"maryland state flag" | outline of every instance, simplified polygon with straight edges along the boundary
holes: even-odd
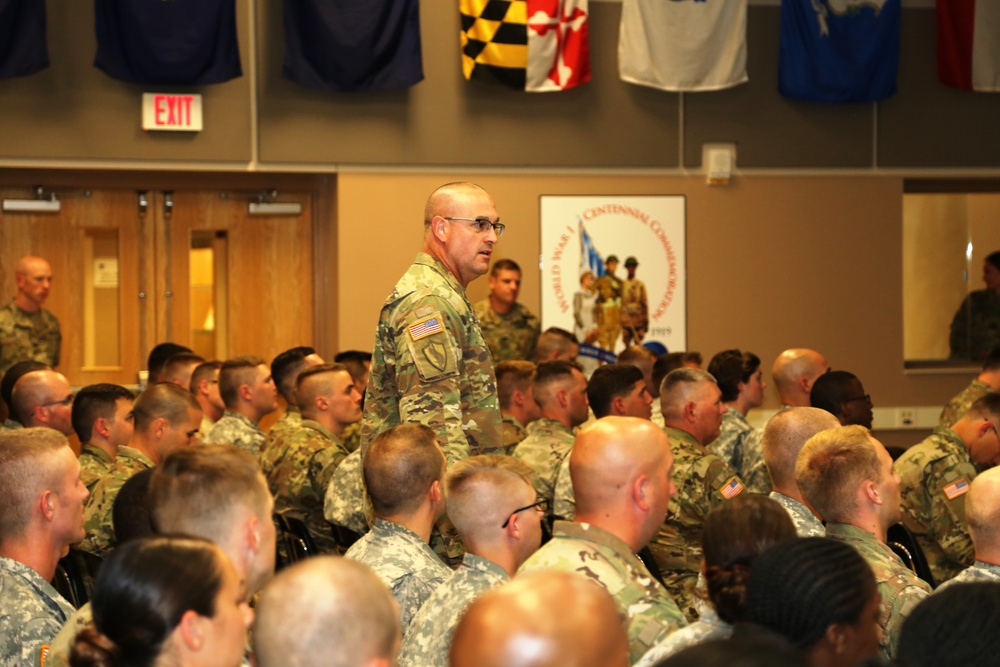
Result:
[[[571,88],[590,80],[588,28],[588,0],[460,0],[462,26],[461,39],[463,72],[466,79],[488,81],[531,92],[556,91]]]

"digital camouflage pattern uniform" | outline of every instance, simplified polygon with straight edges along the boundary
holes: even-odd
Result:
[[[7,667],[39,667],[43,662],[49,646],[61,628],[74,612],[73,607],[47,582],[34,570],[22,563],[6,557],[0,557],[0,665]]]
[[[853,525],[830,522],[826,528],[828,537],[850,544],[862,555],[872,568],[881,598],[881,608],[879,622],[882,632],[881,650],[884,658],[894,659],[900,633],[905,619],[916,605],[931,593],[930,586],[914,574],[887,545],[870,533]]]
[[[364,510],[364,494],[361,450],[358,449],[347,456],[335,470],[327,487],[324,501],[323,514],[327,521],[347,528],[361,535],[365,534],[369,529]]]
[[[455,629],[462,615],[479,595],[508,581],[509,577],[503,568],[483,557],[466,553],[460,566],[446,581],[437,588],[414,618],[403,642],[398,663],[399,667],[448,667],[450,646]]]
[[[524,461],[533,470],[532,481],[539,498],[552,503],[559,469],[564,459],[568,457],[575,440],[573,431],[558,421],[546,417],[542,417],[527,426],[527,437],[515,447],[513,456]]]
[[[901,477],[902,521],[914,534],[923,550],[936,581],[940,583],[949,579],[974,562],[974,552],[965,516],[965,497],[969,487],[979,471],[970,456],[966,445],[956,433],[947,427],[938,427],[927,439],[907,449],[892,466]]]
[[[79,459],[81,469],[80,478],[88,490],[92,494],[97,483],[110,472],[114,464],[114,459],[103,450],[91,444],[82,444]]]
[[[52,640],[44,667],[69,667],[70,653],[77,634],[81,630],[93,621],[91,603],[87,602],[74,612]]]
[[[479,321],[483,336],[490,350],[494,363],[509,360],[534,360],[536,355],[536,344],[541,331],[539,319],[519,303],[514,303],[510,312],[506,314],[497,313],[491,306],[489,297],[476,303],[474,309]]]
[[[720,619],[714,609],[709,605],[705,605],[701,612],[699,620],[672,633],[645,654],[635,667],[654,667],[662,660],[692,646],[698,645],[713,640],[729,639],[733,632],[733,627]]]
[[[289,405],[284,413],[270,429],[265,438],[257,458],[265,477],[269,476],[273,469],[276,461],[283,456],[287,445],[287,439],[301,428],[302,420],[301,412],[298,407]]]
[[[670,499],[666,518],[658,533],[648,545],[663,576],[666,589],[689,620],[697,620],[694,591],[702,561],[701,537],[704,520],[710,511],[726,500],[736,496],[745,489],[742,481],[727,464],[700,444],[687,432],[668,427],[664,430],[668,436],[674,460],[673,477],[678,492]]]
[[[708,450],[726,462],[743,480],[748,491],[764,495],[769,494],[772,488],[771,481],[763,456],[762,441],[762,432],[752,426],[743,414],[733,407],[728,410],[723,416],[720,435],[717,439],[707,445]]]
[[[222,417],[212,426],[202,444],[225,444],[234,445],[250,453],[254,458],[258,458],[266,435],[252,420],[245,416],[227,409]]]
[[[976,379],[945,405],[939,419],[939,426],[947,428],[958,422],[966,413],[975,401],[993,390],[988,384]]]
[[[377,518],[373,529],[347,550],[345,557],[365,564],[372,568],[390,590],[400,607],[404,638],[410,625],[424,603],[438,587],[451,575],[451,571],[421,538],[412,531],[398,524]]]
[[[517,418],[507,414],[502,414],[502,436],[505,455],[512,455],[513,451],[517,444],[524,440],[527,435],[526,429]]]
[[[298,430],[286,436],[282,456],[276,461],[267,479],[275,500],[275,511],[295,517],[305,522],[319,551],[325,553],[337,553],[337,545],[333,537],[330,524],[324,519],[323,512],[324,499],[327,487],[338,465],[347,457],[348,453],[335,434],[317,422],[304,418]]]
[[[114,501],[125,482],[137,473],[155,466],[152,460],[139,450],[128,446],[121,446],[112,469],[96,486],[87,500],[84,515],[85,539],[76,547],[82,550],[102,557],[109,553],[115,545],[112,517],[112,510]]]
[[[492,358],[464,289],[453,274],[441,263],[422,251],[407,272],[400,279],[382,307],[377,328],[365,401],[362,434],[362,449],[381,432],[405,422],[422,422],[436,433],[449,464],[480,454],[500,453],[502,445],[499,408]]]
[[[797,500],[773,491],[768,496],[779,503],[787,512],[792,520],[798,537],[826,537],[825,527],[806,505]]]
[[[19,308],[13,300],[0,309],[0,376],[18,361],[32,360],[47,364],[54,368],[60,363],[61,336],[59,321],[51,312],[43,308],[36,312],[30,313]]]
[[[552,507],[554,516],[562,519],[571,520],[575,517],[575,493],[573,488],[570,470],[570,456],[567,455],[561,463],[557,474]]]
[[[606,530],[590,524],[557,521],[554,526],[552,539],[532,555],[519,569],[517,573],[557,570],[579,573],[605,588],[614,599],[619,609],[619,614],[628,636],[631,660],[633,664],[654,645],[669,634],[686,625],[686,619],[668,593],[651,574],[626,543]]]
[[[972,566],[963,570],[952,579],[941,584],[933,592],[937,593],[953,585],[963,583],[992,582],[1000,582],[1000,565],[980,561],[976,561]]]

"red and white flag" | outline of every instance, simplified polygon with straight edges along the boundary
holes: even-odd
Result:
[[[988,92],[1000,92],[1000,0],[937,0],[937,58],[939,79],[946,85],[961,89]]]

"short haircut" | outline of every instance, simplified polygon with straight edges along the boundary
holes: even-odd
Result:
[[[617,360],[618,364],[635,364],[645,362],[654,363],[658,359],[657,355],[647,348],[642,345],[633,345],[628,347],[619,354]]]
[[[1000,468],[992,468],[981,473],[973,480],[965,499],[965,516],[969,533],[976,550],[982,553],[995,552],[1000,548],[1000,502],[997,502],[997,497],[1000,492]]]
[[[995,630],[1000,622],[1000,581],[979,581],[953,585],[930,596],[917,605],[905,619],[899,638],[896,657],[900,664],[909,667],[938,667],[942,665],[960,665],[964,667],[993,667],[1000,651],[1000,634]]]
[[[194,409],[200,411],[200,406],[192,394],[177,385],[170,383],[158,383],[148,387],[136,398],[133,408],[134,424],[136,431],[143,432],[157,419],[164,418],[173,428],[182,424],[189,418],[189,410]]]
[[[515,391],[528,392],[536,367],[533,362],[521,360],[507,360],[498,363],[495,368],[499,405],[501,409],[508,409]]]
[[[160,376],[160,381],[165,381],[174,382],[182,378],[184,369],[204,363],[205,359],[199,355],[192,352],[183,352],[172,355],[164,362]]]
[[[973,402],[966,414],[975,417],[980,417],[995,423],[1000,417],[1000,393],[991,391]]]
[[[715,377],[722,394],[722,401],[727,402],[734,401],[739,395],[738,384],[747,383],[760,366],[760,360],[755,354],[737,349],[730,349],[717,353],[711,360],[707,370]]]
[[[678,419],[684,406],[701,386],[708,383],[716,384],[715,378],[709,373],[700,369],[683,367],[672,371],[665,376],[660,388],[661,408],[665,417],[670,420]]]
[[[38,496],[47,488],[61,486],[61,476],[65,471],[58,469],[53,460],[56,453],[69,446],[65,436],[55,430],[43,427],[37,427],[0,432],[0,543],[23,534],[28,529],[32,514],[32,507]]]
[[[851,390],[851,383],[859,379],[853,374],[846,371],[829,371],[816,379],[810,392],[810,402],[812,406],[825,410],[835,415],[839,415],[842,403],[848,398],[852,398],[849,394]]]
[[[429,229],[434,217],[442,214],[459,193],[473,192],[487,194],[481,186],[470,182],[451,182],[438,187],[431,194],[425,204],[423,225],[425,232]]]
[[[1000,370],[1000,346],[995,346],[989,350],[984,360],[983,367],[982,366],[983,371],[996,371]]]
[[[536,399],[540,405],[547,404],[551,401],[554,395],[552,388],[555,384],[572,381],[574,370],[582,373],[581,367],[577,363],[564,360],[549,360],[541,362],[537,365],[533,382],[533,389]]]
[[[531,481],[532,469],[519,459],[502,455],[478,455],[459,461],[450,467],[444,478],[444,485],[448,516],[462,538],[482,538],[498,531],[505,518],[514,507],[510,505],[512,497],[524,488],[533,493]]]
[[[684,353],[676,352],[678,353],[668,353],[659,357],[654,363],[651,377],[654,387],[649,390],[659,390],[666,375],[672,371],[683,367],[683,358]]]
[[[507,270],[510,271],[517,271],[518,273],[522,273],[521,267],[512,259],[499,259],[494,263],[490,273],[490,277],[497,277],[501,271]]]
[[[802,448],[796,464],[796,481],[803,495],[811,506],[827,521],[846,522],[856,509],[856,489],[866,480],[880,482],[882,478],[881,464],[869,430],[859,425],[849,425],[823,431],[811,437]]]
[[[150,481],[155,468],[142,470],[130,477],[123,485],[113,501],[112,512],[112,523],[115,541],[119,545],[131,539],[151,536],[155,533],[152,522],[149,494]]]
[[[32,360],[27,360],[18,362],[11,366],[6,372],[0,382],[0,397],[11,411],[11,416],[16,420],[20,422],[19,416],[13,413],[12,396],[14,386],[19,379],[25,374],[39,370],[51,369],[47,364]]]
[[[436,441],[435,433],[425,425],[413,423],[405,423],[382,432],[372,441],[363,458],[363,475],[376,515],[385,517],[412,511],[419,507],[432,483],[441,479],[445,462],[444,456]]]
[[[72,407],[71,418],[73,428],[81,443],[86,443],[90,441],[95,423],[98,418],[109,420],[113,419],[116,412],[118,400],[134,401],[135,395],[128,389],[119,385],[107,383],[101,383],[84,387],[76,393]]]
[[[294,389],[297,377],[307,364],[304,358],[315,353],[315,349],[307,346],[298,346],[285,351],[275,357],[270,366],[271,375],[279,391],[289,404],[294,404]],[[229,402],[225,403],[229,408]]]
[[[359,381],[365,378],[365,374],[368,370],[365,363],[370,364],[372,357],[372,353],[370,352],[355,350],[349,350],[338,353],[334,358],[334,362],[342,364],[345,366],[355,382]]]
[[[147,366],[150,382],[158,382],[160,378],[165,362],[173,355],[184,352],[193,352],[192,350],[182,345],[170,342],[160,343],[153,347],[148,356]]]
[[[703,362],[703,358],[701,353],[696,351],[688,351],[682,353],[682,359],[683,363],[693,363],[700,367]]]
[[[59,373],[50,369],[46,368],[24,374],[15,385],[12,395],[11,412],[20,423],[27,425],[32,417],[34,410],[44,403],[54,400],[61,400],[65,396],[54,396],[52,382]]]
[[[343,363],[326,363],[308,367],[300,372],[295,383],[296,399],[298,406],[305,411],[311,411],[313,401],[321,393],[330,391],[331,379],[325,382],[309,381],[317,376],[340,372],[350,373],[348,369]]]
[[[202,445],[197,447],[181,448],[169,454],[155,470],[150,484],[149,495],[153,525],[159,533],[182,533],[194,535],[224,544],[244,511],[248,510],[261,519],[271,521],[267,515],[270,495],[257,462],[249,453],[229,445]]]
[[[617,363],[599,367],[593,373],[588,384],[587,393],[590,406],[596,418],[601,418],[611,414],[614,399],[628,396],[636,384],[643,381],[643,372],[637,367],[630,364]]]
[[[1000,270],[1000,251],[995,251],[985,256],[984,261],[989,263],[996,269]]]
[[[792,407],[776,413],[765,425],[762,438],[763,457],[770,476],[776,487],[796,487],[795,476],[795,468],[800,451],[807,440],[821,431],[839,426],[834,416],[825,411],[810,407]]]
[[[223,362],[220,368],[219,385],[221,397],[226,409],[235,410],[239,405],[239,388],[243,385],[253,384],[258,366],[266,365],[263,359],[257,356],[247,355],[229,359]]]
[[[564,354],[571,350],[573,345],[578,345],[579,341],[575,335],[563,329],[552,327],[543,332],[539,337],[536,346],[536,355],[538,360],[548,359],[552,357],[556,354]]]
[[[192,394],[197,394],[200,382],[204,379],[213,380],[216,373],[221,368],[222,362],[217,360],[211,360],[203,363],[196,367],[192,374],[189,388]]]

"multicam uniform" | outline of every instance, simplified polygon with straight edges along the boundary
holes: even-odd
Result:
[[[513,456],[524,461],[533,470],[532,481],[539,498],[552,502],[559,469],[564,459],[568,457],[576,437],[572,430],[556,420],[542,417],[527,426],[527,437],[515,447]]]
[[[81,468],[80,479],[92,494],[97,483],[111,471],[114,465],[114,458],[101,449],[91,444],[87,443],[81,446],[81,452],[79,458]]]
[[[947,428],[952,426],[963,417],[975,401],[992,391],[991,387],[986,383],[976,379],[945,405],[939,419],[939,426]]]
[[[60,360],[61,334],[58,319],[49,311],[43,308],[33,313],[22,310],[12,301],[0,309],[0,376],[18,361],[32,360],[56,367]]]
[[[254,458],[258,458],[262,446],[266,437],[264,431],[248,417],[227,409],[222,417],[212,427],[204,439],[202,444],[225,444],[234,445],[250,453]]]
[[[761,494],[768,494],[771,490],[771,480],[763,456],[761,431],[753,427],[740,411],[730,406],[728,411],[724,414],[719,437],[707,445],[708,449],[724,461],[739,475],[746,485],[748,491]]]
[[[488,298],[474,304],[474,310],[479,321],[482,333],[491,353],[494,363],[509,360],[534,360],[536,352],[536,344],[541,331],[539,319],[519,303],[514,303],[510,312],[506,314],[500,314],[493,309]]]
[[[502,414],[502,422],[501,427],[504,452],[510,456],[517,444],[524,440],[527,435],[526,429],[517,418],[507,414]]]
[[[112,469],[95,487],[86,504],[84,515],[84,525],[87,537],[77,547],[82,550],[102,557],[109,553],[115,545],[112,517],[112,510],[114,501],[125,482],[137,473],[155,466],[154,462],[139,450],[128,446],[121,446]]]
[[[570,470],[570,456],[566,455],[561,463],[557,474],[553,500],[552,509],[554,516],[562,519],[571,520],[575,517],[575,497]]]
[[[275,465],[276,461],[284,455],[288,442],[288,438],[295,434],[301,427],[302,421],[301,411],[298,407],[289,405],[285,412],[271,428],[267,434],[261,447],[257,459],[265,476],[269,476]]]
[[[768,496],[777,502],[787,511],[795,526],[796,532],[799,537],[826,537],[826,530],[822,523],[806,505],[797,500],[780,493],[773,491]]]
[[[0,665],[7,667],[38,667],[43,664],[51,642],[75,610],[60,594],[33,569],[22,563],[6,557],[0,557]]]

